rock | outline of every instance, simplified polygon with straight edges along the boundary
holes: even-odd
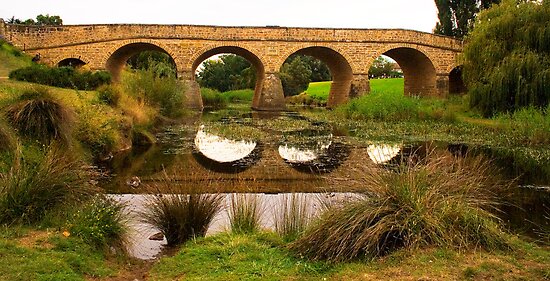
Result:
[[[157,232],[159,233],[154,234],[149,237],[149,240],[158,241],[162,241],[164,240],[164,236],[161,232]]]
[[[131,187],[136,188],[140,186],[141,182],[140,178],[136,176],[134,176],[132,177],[126,181],[126,184]]]

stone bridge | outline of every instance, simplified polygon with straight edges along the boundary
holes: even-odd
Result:
[[[43,62],[53,66],[71,63],[85,64],[92,70],[109,70],[116,79],[130,57],[145,50],[153,50],[167,53],[175,62],[178,78],[188,82],[187,99],[190,107],[202,108],[202,102],[194,75],[198,66],[210,56],[223,53],[231,53],[244,57],[254,66],[257,78],[252,107],[257,110],[279,110],[284,108],[284,98],[281,83],[278,74],[285,60],[294,53],[313,56],[326,63],[330,70],[333,80],[327,107],[333,107],[370,91],[368,72],[373,61],[381,55],[387,55],[396,61],[404,72],[405,94],[409,95],[442,97],[462,87],[461,77],[456,58],[463,50],[462,40],[416,31],[396,29],[353,29],[262,27],[232,27],[210,26],[118,24],[102,25],[29,26],[5,24],[0,18],[0,36],[31,56],[40,53]]]

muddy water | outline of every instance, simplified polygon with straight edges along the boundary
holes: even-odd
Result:
[[[303,192],[317,197],[328,192],[340,194],[361,191],[362,186],[352,184],[354,179],[360,177],[360,167],[367,165],[390,167],[408,158],[422,158],[431,149],[447,150],[458,156],[469,154],[482,154],[492,159],[508,178],[518,180],[521,187],[517,189],[514,202],[504,207],[504,219],[513,228],[534,236],[544,228],[549,229],[550,203],[550,163],[537,161],[505,149],[437,142],[416,143],[398,142],[379,142],[355,139],[351,133],[326,123],[311,121],[295,112],[274,113],[251,113],[229,112],[229,114],[208,113],[188,119],[184,124],[173,125],[158,133],[159,144],[147,147],[137,147],[127,153],[118,155],[101,166],[111,175],[102,185],[121,200],[129,202],[131,208],[142,209],[143,194],[152,193],[151,188],[167,176],[176,182],[178,192],[234,193],[260,193],[271,205],[275,204],[282,193]],[[153,242],[147,238],[156,231],[134,220],[135,238],[139,241],[134,248],[138,257],[147,258],[156,255],[162,242]],[[209,233],[217,232],[227,227],[227,221],[219,215]]]

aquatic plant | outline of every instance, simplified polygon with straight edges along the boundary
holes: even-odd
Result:
[[[51,96],[48,90],[42,87],[36,87],[25,91],[15,103],[7,107],[6,112],[6,117],[20,134],[43,142],[48,143],[52,140],[62,141],[66,143],[70,142],[70,136],[74,118],[71,109]]]
[[[82,168],[83,163],[59,148],[50,147],[44,156],[32,162],[24,158],[13,166],[6,174],[0,174],[0,222],[9,224],[16,223],[30,224],[38,222],[49,212],[64,204],[71,204],[84,200],[96,190],[88,184],[89,174]]]
[[[274,227],[276,232],[286,240],[293,240],[303,233],[312,217],[311,211],[312,207],[306,195],[304,194],[291,193],[283,195],[282,200],[274,214]]]
[[[255,233],[260,229],[261,223],[261,218],[263,211],[262,200],[260,196],[255,194],[232,194],[228,205],[227,212],[229,219],[232,233]]]
[[[169,246],[174,246],[185,242],[190,239],[204,236],[215,215],[221,210],[222,206],[223,196],[219,194],[209,194],[197,193],[181,194],[174,177],[164,173],[163,177],[157,185],[148,187],[153,194],[146,200],[145,209],[141,214],[142,221],[159,229],[166,239]]]
[[[291,249],[302,255],[315,259],[325,259],[331,261],[343,261],[361,257],[373,257],[383,255],[403,247],[411,249],[430,246],[447,247],[461,249],[478,247],[488,249],[507,248],[507,236],[500,225],[501,221],[495,214],[498,209],[498,193],[507,189],[508,184],[495,177],[495,172],[489,162],[480,157],[470,158],[457,158],[447,153],[438,155],[432,150],[425,161],[402,163],[399,167],[392,169],[365,168],[361,171],[364,175],[360,180],[366,190],[365,194],[342,204],[333,204],[306,230],[305,234],[290,245]]]

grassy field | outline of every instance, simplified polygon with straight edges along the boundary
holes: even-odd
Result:
[[[399,94],[403,95],[404,89],[404,82],[403,78],[390,78],[386,79],[374,79],[370,80],[371,92],[374,93]],[[327,100],[330,91],[331,81],[326,81],[324,82],[314,82],[310,83],[308,88],[305,92],[311,97],[315,99],[322,100]]]

